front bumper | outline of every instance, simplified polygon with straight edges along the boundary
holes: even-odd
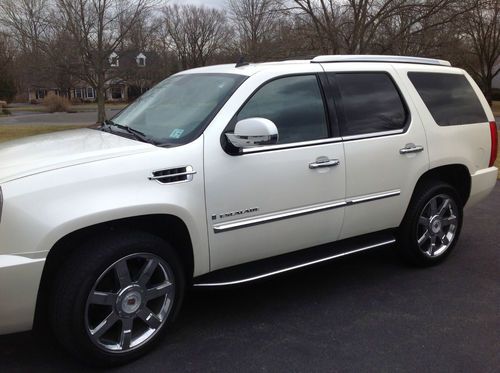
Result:
[[[5,334],[29,330],[32,328],[36,305],[38,291],[41,277],[45,262],[45,259],[31,259],[23,256],[15,255],[0,255],[0,335]]]
[[[471,175],[471,190],[468,202],[467,201],[466,207],[470,207],[476,204],[485,198],[491,193],[497,182],[498,174],[498,168],[494,167],[490,167],[477,171],[475,174]]]

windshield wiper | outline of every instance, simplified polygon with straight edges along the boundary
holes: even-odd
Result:
[[[140,141],[148,143],[155,144],[155,141],[150,138],[142,132],[133,128],[113,122],[112,120],[105,120],[102,125],[106,125],[109,127],[115,127],[126,131],[134,136],[134,138]]]

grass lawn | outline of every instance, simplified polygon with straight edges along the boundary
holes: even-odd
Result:
[[[88,126],[81,126],[73,125],[69,126],[65,125],[45,125],[8,125],[0,126],[0,142],[3,142],[29,136],[47,133],[64,130],[82,128]]]

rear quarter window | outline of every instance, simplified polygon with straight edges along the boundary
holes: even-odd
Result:
[[[415,72],[409,72],[408,77],[414,86],[427,107],[436,123],[441,126],[460,125],[487,122],[488,120],[486,114],[475,92],[467,79],[464,75],[457,74],[437,73]]]

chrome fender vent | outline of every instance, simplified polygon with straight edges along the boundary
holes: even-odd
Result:
[[[151,177],[150,175],[149,180],[154,180],[162,184],[174,183],[187,182],[191,181],[196,173],[191,166],[185,166],[181,167],[169,168],[168,169],[153,171]]]

